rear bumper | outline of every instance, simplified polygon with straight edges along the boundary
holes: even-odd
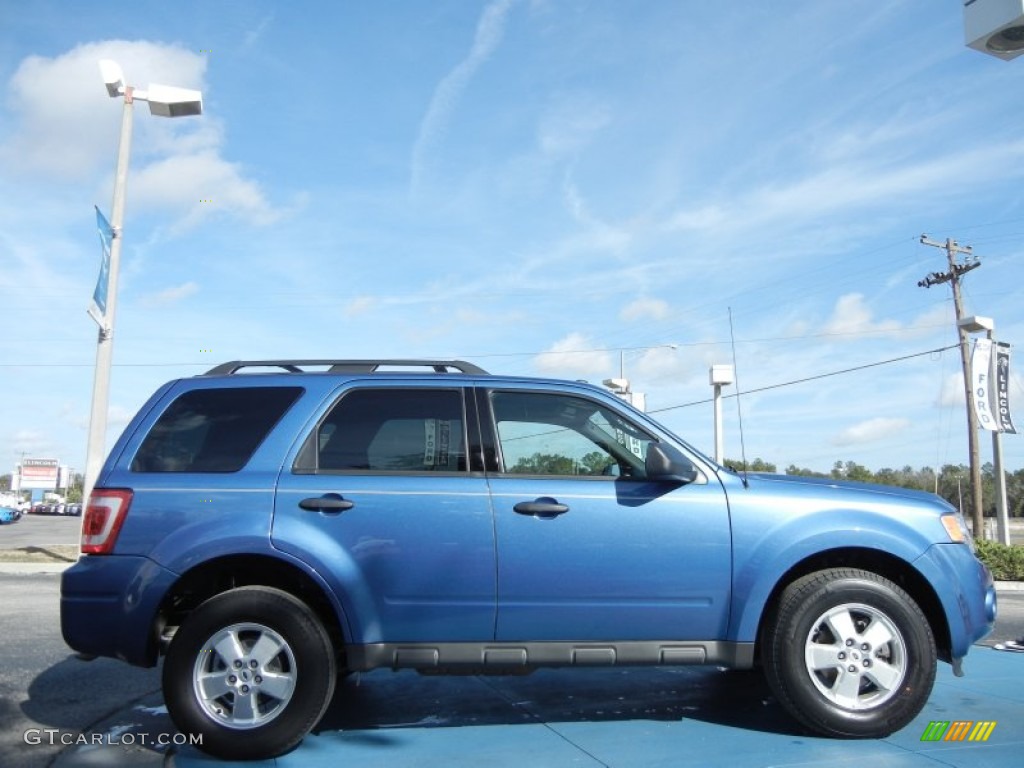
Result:
[[[155,621],[161,600],[178,577],[147,558],[132,556],[84,556],[73,566],[63,572],[61,584],[61,629],[64,640],[72,649],[83,654],[118,658],[137,666],[154,666],[158,658],[158,629]]]

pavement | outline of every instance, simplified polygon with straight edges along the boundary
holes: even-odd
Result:
[[[906,728],[882,740],[837,740],[808,735],[781,709],[758,672],[728,671],[712,667],[573,669],[544,669],[527,676],[430,677],[407,671],[378,670],[340,682],[334,701],[318,728],[290,753],[274,760],[245,763],[221,762],[192,747],[172,742],[185,738],[174,730],[158,693],[148,695],[91,729],[88,743],[73,744],[59,755],[52,768],[81,768],[98,765],[173,768],[206,768],[234,764],[262,768],[318,768],[350,763],[366,768],[402,768],[414,766],[558,767],[647,768],[701,766],[739,768],[868,764],[883,768],[1008,768],[1019,765],[1024,739],[1024,653],[975,646],[965,661],[965,678],[955,678],[949,665],[940,663],[935,689],[921,714]],[[999,591],[1023,591],[1024,583],[1000,583]]]
[[[701,667],[606,670],[541,670],[527,677],[432,678],[410,672],[377,671],[345,682],[319,728],[290,753],[275,760],[241,763],[252,768],[329,768],[345,763],[366,768],[400,768],[419,766],[511,768],[668,768],[724,766],[728,768],[867,765],[883,768],[1006,768],[1019,765],[1024,740],[1024,655],[978,646],[966,658],[967,677],[956,678],[948,665],[940,664],[936,686],[924,710],[909,726],[887,738],[872,740],[837,740],[808,735],[783,712],[758,674]],[[54,764],[58,768],[106,765],[206,768],[229,765],[188,746],[155,751],[89,746],[66,750]],[[168,722],[162,707],[139,705],[104,735],[117,741],[129,734],[153,733]]]

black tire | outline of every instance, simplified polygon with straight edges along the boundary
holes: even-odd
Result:
[[[174,635],[163,668],[163,693],[170,717],[181,732],[202,737],[201,750],[224,759],[240,760],[273,758],[295,747],[322,717],[333,696],[336,678],[335,653],[320,620],[305,604],[286,592],[266,587],[253,586],[234,589],[209,598],[187,617]]]
[[[926,617],[912,598],[896,584],[876,574],[858,569],[840,568],[820,571],[798,579],[784,589],[773,617],[768,622],[763,639],[762,658],[768,682],[785,709],[808,728],[830,737],[882,738],[904,727],[920,712],[931,693],[936,673],[937,655],[934,637]]]

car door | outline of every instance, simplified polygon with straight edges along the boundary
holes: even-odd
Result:
[[[497,641],[580,641],[703,640],[723,637],[727,623],[730,592],[731,553],[728,511],[724,492],[717,479],[702,473],[690,484],[650,481],[645,475],[645,456],[650,444],[666,438],[641,425],[611,397],[601,401],[590,390],[583,394],[567,389],[539,389],[533,384],[489,390],[481,399],[486,425],[493,437],[493,471],[489,475],[497,541],[498,565]]]
[[[472,468],[469,432],[478,430],[475,419],[468,425],[462,389],[406,381],[400,386],[356,386],[345,390],[319,419],[279,481],[272,534],[275,546],[307,562],[329,582],[342,601],[351,642],[479,641],[492,639],[496,601],[494,536],[486,482],[480,467]]]

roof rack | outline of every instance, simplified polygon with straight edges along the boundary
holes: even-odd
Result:
[[[234,374],[246,368],[278,368],[291,373],[314,372],[306,370],[306,367],[326,368],[325,373],[375,373],[382,367],[414,367],[429,368],[438,373],[460,372],[465,374],[488,375],[486,371],[468,362],[457,360],[424,360],[402,359],[357,360],[305,359],[303,360],[239,360],[223,363],[207,371],[205,375],[219,375]]]

